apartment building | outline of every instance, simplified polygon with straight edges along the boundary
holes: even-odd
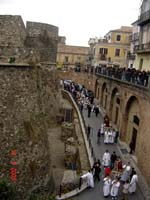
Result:
[[[91,51],[93,55],[92,60],[92,65],[96,66],[100,65],[113,66],[123,67],[127,67],[128,63],[127,62],[127,55],[130,48],[130,37],[132,33],[132,27],[123,26],[119,29],[111,30],[104,36],[104,38],[97,39],[99,38],[90,38],[89,43]]]

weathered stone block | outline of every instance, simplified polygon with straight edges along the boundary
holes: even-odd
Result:
[[[66,193],[75,189],[79,187],[79,179],[77,175],[76,171],[70,170],[66,170],[65,169],[64,174],[61,185],[62,193]]]

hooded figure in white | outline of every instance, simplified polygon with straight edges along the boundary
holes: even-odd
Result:
[[[104,167],[109,166],[110,166],[110,160],[111,156],[108,150],[107,149],[103,155],[102,162],[103,166],[106,166]]]
[[[110,194],[111,178],[110,180],[109,176],[108,176],[104,178],[103,191],[104,197],[108,197]]]
[[[118,178],[115,178],[117,179],[112,181],[111,194],[112,197],[117,197],[118,196],[119,186],[120,188],[120,183]]]
[[[109,137],[108,130],[106,130],[104,134],[104,143],[107,144],[109,143]]]
[[[93,175],[90,170],[87,172],[87,173],[81,176],[82,179],[86,179],[88,187],[94,188],[94,180]]]
[[[133,175],[129,185],[129,193],[131,193],[131,194],[135,192],[136,190],[136,186],[138,181],[138,177],[135,171],[134,175]]]

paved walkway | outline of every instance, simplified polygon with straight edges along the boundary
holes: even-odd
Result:
[[[95,115],[96,114],[92,112],[90,118],[87,118],[87,110],[84,110],[83,113],[86,125],[90,124],[89,125],[93,128],[93,134],[90,135],[91,141],[92,141],[92,145],[94,149],[94,151],[96,158],[102,160],[102,157],[106,149],[108,149],[111,154],[114,151],[116,151],[116,154],[121,156],[118,149],[118,145],[114,144],[109,144],[107,145],[103,143],[103,137],[101,137],[101,143],[99,144],[97,144],[97,131],[100,127],[100,126],[103,121],[103,119],[101,115],[99,114],[97,118]],[[81,193],[77,196],[72,198],[74,200],[101,200],[107,199],[105,198],[103,196],[103,183],[102,179],[104,178],[104,174],[105,173],[101,172],[101,180],[99,183],[98,180],[95,184],[95,188],[90,190],[88,190],[88,189]],[[139,188],[137,188],[137,190],[135,194],[129,196],[129,200],[144,200],[144,198],[141,193]],[[120,200],[123,198],[119,197],[118,200]],[[107,198],[108,200],[109,199],[111,199],[111,197]]]

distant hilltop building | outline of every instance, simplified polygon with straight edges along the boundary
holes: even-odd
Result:
[[[90,38],[89,42],[88,42],[90,46],[90,53],[92,58],[91,65],[96,66],[100,65],[111,66],[123,67],[127,67],[127,54],[130,48],[130,37],[132,33],[132,27],[124,26],[123,26],[119,29],[111,30],[103,37],[105,38]]]
[[[32,63],[47,62],[56,63],[57,46],[58,40],[58,27],[48,24],[41,23],[35,22],[27,22],[26,24],[26,28],[25,26],[21,17],[22,16],[14,15],[0,15],[0,36],[1,34],[0,41],[0,62],[12,62],[23,63],[21,62],[28,63]]]

